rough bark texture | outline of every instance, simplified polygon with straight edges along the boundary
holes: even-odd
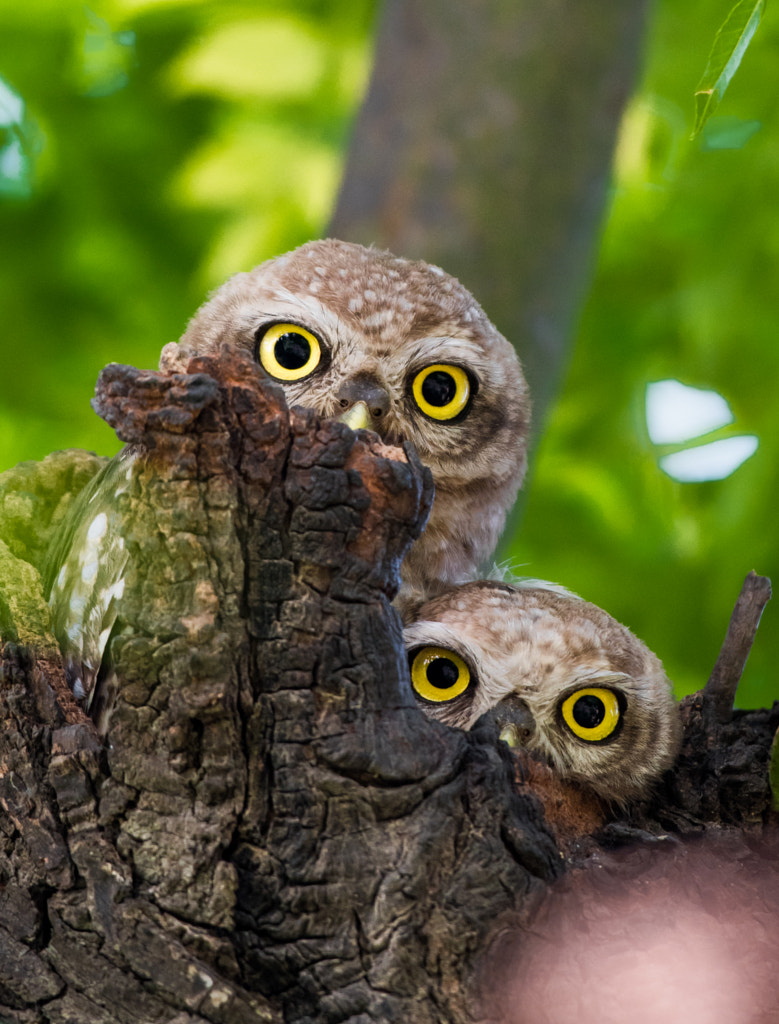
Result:
[[[479,956],[508,916],[530,922],[550,885],[567,866],[583,870],[616,844],[648,849],[670,831],[679,836],[727,826],[761,830],[771,818],[767,760],[779,710],[741,713],[723,724],[702,713],[703,695],[684,701],[685,745],[681,761],[653,802],[621,816],[526,758],[514,758],[488,729],[464,733],[431,723],[413,704],[393,598],[401,558],[426,519],[431,479],[410,452],[385,447],[375,437],[285,406],[281,388],[264,380],[246,357],[225,351],[219,358],[194,359],[187,375],[167,375],[111,366],[101,375],[96,406],[124,440],[144,447],[130,493],[120,499],[130,563],[113,656],[120,689],[105,745],[67,691],[57,653],[45,638],[20,645],[19,608],[0,652],[0,1021],[27,1024],[175,1022],[463,1022],[481,1013]],[[34,591],[35,567],[24,581]]]
[[[637,77],[646,3],[642,0],[598,0],[584,4],[571,0],[470,0],[459,4],[445,0],[385,0],[372,79],[356,125],[340,195],[330,228],[333,235],[438,263],[469,286],[496,325],[517,347],[533,394],[536,437],[542,432],[545,410],[557,389],[567,361],[572,324],[586,287],[599,232],[617,131],[624,106]]]
[[[147,447],[124,513],[124,533],[131,557],[120,635],[113,650],[120,687],[106,749],[80,714],[58,706],[46,668],[29,652],[7,643],[2,668],[2,772],[4,913],[0,930],[0,1014],[18,1021],[212,1021],[464,1019],[462,987],[468,961],[507,894],[529,892],[558,871],[555,849],[534,802],[520,799],[510,788],[508,756],[494,745],[428,723],[412,703],[396,615],[390,606],[400,560],[424,520],[431,493],[430,476],[412,457],[304,411],[287,412],[280,388],[259,381],[257,369],[234,354],[223,361],[200,360],[189,375],[169,377],[110,366],[101,377],[96,404],[124,439]]]

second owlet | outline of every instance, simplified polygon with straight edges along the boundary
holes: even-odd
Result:
[[[481,579],[456,588],[420,607],[417,620],[403,630],[414,694],[423,712],[443,723],[469,730],[483,715],[495,722],[504,741],[539,754],[562,777],[585,784],[605,799],[620,804],[644,795],[676,758],[681,738],[681,719],[665,673],[659,659],[627,629],[601,609],[554,585],[531,580],[510,585]]]
[[[474,576],[480,564],[491,556],[525,472],[530,409],[527,386],[515,353],[462,284],[436,267],[351,243],[328,240],[312,242],[228,280],[195,314],[179,342],[164,346],[159,368],[181,372],[193,355],[218,352],[225,343],[249,351],[265,373],[284,387],[290,405],[303,405],[324,416],[377,432],[388,444],[411,442],[434,478],[435,495],[429,523],[404,560],[398,606],[402,614],[451,584]],[[86,491],[52,552],[49,568],[54,627],[75,693],[89,705],[121,597],[126,560],[114,498],[117,487],[126,487],[135,453],[125,448]]]

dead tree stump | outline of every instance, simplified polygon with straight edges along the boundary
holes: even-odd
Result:
[[[286,407],[280,387],[260,381],[256,368],[235,353],[194,363],[190,375],[167,376],[112,366],[101,377],[96,405],[125,441],[145,448],[122,513],[130,561],[119,635],[112,648],[120,687],[105,748],[79,709],[59,707],[46,662],[10,643],[3,651],[2,726],[3,875],[5,883],[0,980],[0,1014],[14,1021],[87,1021],[463,1020],[466,965],[507,896],[527,893],[557,873],[559,857],[534,803],[512,792],[509,756],[480,738],[438,727],[421,716],[411,696],[396,613],[390,606],[402,557],[423,524],[431,497],[431,478],[410,453],[384,447],[373,437]]]
[[[479,954],[502,915],[519,913],[525,921],[566,865],[583,864],[595,846],[722,825],[722,804],[694,805],[683,779],[701,768],[694,751],[653,802],[619,823],[604,805],[588,806],[575,827],[554,821],[559,799],[526,782],[537,766],[516,758],[487,729],[463,733],[427,720],[413,703],[397,615],[391,606],[402,558],[424,523],[432,496],[431,478],[412,452],[386,447],[374,436],[287,406],[282,393],[245,356],[229,351],[191,362],[188,374],[167,375],[110,365],[100,378],[95,406],[125,442],[141,447],[130,491],[118,497],[130,560],[119,626],[111,651],[120,687],[105,744],[70,694],[47,624],[35,563],[44,544],[30,545],[30,563],[21,558],[21,525],[1,551],[29,591],[27,604],[0,598],[0,1021],[27,1024],[338,1022],[466,1022],[478,1011],[469,999]],[[731,823],[739,824],[739,784],[752,786],[746,818],[755,826],[771,814],[766,765],[777,710],[718,725],[750,738],[749,757],[762,767],[726,772]],[[688,735],[715,727],[698,716]],[[47,531],[60,513],[40,518]]]

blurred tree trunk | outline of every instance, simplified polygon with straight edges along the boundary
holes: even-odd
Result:
[[[370,88],[355,128],[346,173],[330,229],[333,235],[440,264],[470,288],[496,325],[515,344],[526,371],[534,403],[535,436],[542,431],[545,414],[564,373],[573,324],[587,284],[599,234],[617,129],[639,68],[646,0],[464,0],[452,3],[448,0],[386,0]]]

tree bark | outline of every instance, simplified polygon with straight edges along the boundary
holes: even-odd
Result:
[[[17,1024],[341,1022],[464,1022],[482,1014],[484,955],[507,920],[531,922],[550,886],[568,867],[587,867],[595,853],[622,843],[651,848],[660,834],[690,835],[713,828],[762,829],[771,815],[767,760],[779,710],[741,713],[724,723],[702,712],[705,694],[684,702],[685,744],[680,763],[653,800],[625,815],[558,781],[543,765],[510,751],[489,728],[460,733],[424,718],[412,699],[398,618],[391,606],[402,557],[423,524],[431,496],[430,476],[413,455],[302,409],[287,410],[281,388],[263,379],[247,356],[228,351],[191,361],[188,374],[161,374],[110,365],[101,375],[95,404],[123,440],[142,447],[130,493],[120,498],[129,563],[119,631],[111,650],[119,690],[105,743],[70,694],[44,624],[25,645],[18,601],[4,601],[14,622],[0,653],[0,1020]]]
[[[81,711],[59,707],[45,661],[9,643],[3,651],[2,784],[5,892],[15,910],[3,919],[2,1012],[11,1020],[202,1020],[225,1021],[463,1019],[465,965],[508,892],[529,892],[557,872],[556,851],[535,807],[511,792],[507,755],[471,736],[437,727],[417,712],[408,687],[398,618],[390,606],[401,558],[423,522],[431,495],[431,478],[413,456],[302,410],[287,412],[280,388],[260,380],[256,366],[235,354],[194,362],[189,376],[170,377],[110,366],[102,375],[96,405],[124,439],[146,449],[123,514],[130,560],[119,635],[112,652],[120,685],[105,749]],[[466,881],[480,893],[476,906],[460,898]]]

